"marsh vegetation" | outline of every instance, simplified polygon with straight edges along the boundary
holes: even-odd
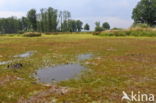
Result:
[[[61,102],[78,103],[84,103],[97,102],[120,103],[120,99],[123,90],[131,91],[132,90],[145,92],[156,93],[155,88],[155,81],[156,73],[155,75],[156,49],[155,47],[156,43],[156,39],[148,37],[117,37],[119,38],[111,37],[104,37],[94,36],[91,34],[81,34],[77,35],[69,34],[65,34],[63,35],[42,35],[42,37],[27,38],[20,36],[16,36],[12,37],[4,36],[0,38],[0,61],[7,61],[12,60],[12,64],[21,63],[22,65],[21,69],[8,69],[6,64],[0,65],[0,101],[4,103],[16,103],[29,102],[33,103],[40,102],[46,102],[57,101],[57,103]],[[71,66],[76,66],[69,63],[77,63],[79,58],[84,60],[78,62],[85,68],[87,68],[87,72],[86,69],[79,78],[71,78],[67,80],[59,82],[55,82],[53,85],[49,84],[49,81],[45,83],[40,82],[34,77],[34,73],[42,68],[47,67],[52,67],[61,68],[57,65],[64,64],[68,65],[61,65],[66,67]],[[17,61],[13,61],[15,59],[15,55],[22,54],[29,51],[37,51],[32,55],[26,58],[23,58]],[[91,55],[87,55],[89,52]],[[50,68],[51,70],[56,68]],[[93,56],[90,58],[92,54]]]

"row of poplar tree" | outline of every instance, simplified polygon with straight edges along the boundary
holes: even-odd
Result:
[[[58,11],[58,10],[51,7],[50,7],[46,9],[41,9],[39,14],[35,9],[33,9],[29,10],[26,17],[21,17],[19,20],[17,17],[1,18],[0,19],[0,32],[1,34],[8,33],[12,33],[25,32],[29,31],[46,32],[81,32],[82,28],[83,22],[79,20],[72,20],[71,17],[71,13],[68,11]],[[89,26],[87,23],[85,26],[85,30],[89,30]]]

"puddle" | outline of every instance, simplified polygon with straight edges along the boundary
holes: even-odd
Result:
[[[25,53],[13,56],[13,57],[18,58],[26,58],[31,56],[38,51],[27,51],[29,52],[25,52]],[[14,61],[20,60],[21,59],[16,59],[12,61],[0,61],[0,65],[3,65],[8,64]],[[0,57],[2,57],[1,54]]]
[[[17,55],[13,56],[15,57],[18,58],[16,57],[22,58],[26,58],[31,56],[37,51],[29,51],[22,54]]]
[[[82,54],[78,56],[78,60],[86,60],[92,58],[93,54]]]
[[[85,69],[85,67],[84,67],[79,64],[64,64],[57,66],[53,67],[49,67],[41,69],[37,71],[36,76],[39,80],[40,82],[45,83],[52,83],[53,81],[57,81],[57,82],[65,80],[71,79],[77,76],[81,73],[81,71]]]
[[[14,60],[4,61],[0,61],[0,65],[10,64],[11,63],[20,61],[20,59],[16,59]]]
[[[1,63],[0,61],[0,65],[10,64],[9,63],[11,62],[9,61],[2,61]]]

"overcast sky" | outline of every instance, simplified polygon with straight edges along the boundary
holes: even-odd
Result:
[[[34,8],[38,10],[38,13],[40,8],[47,8],[50,6],[59,10],[67,10],[71,12],[73,20],[74,19],[81,19],[84,23],[88,23],[92,26],[92,30],[93,29],[96,21],[105,22],[109,22],[111,26],[111,27],[128,28],[133,22],[133,20],[131,18],[132,11],[133,9],[140,0],[0,0],[0,17],[18,16],[17,17],[25,16],[27,11],[32,8]]]

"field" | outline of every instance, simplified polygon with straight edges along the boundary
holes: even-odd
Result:
[[[14,64],[15,63],[20,63],[24,66],[20,69],[8,69],[7,66],[9,64],[0,65],[0,103],[121,103],[122,91],[129,93],[133,90],[136,94],[139,90],[142,93],[156,94],[156,37],[106,37],[96,36],[89,34],[64,34],[62,35],[45,35],[41,37],[35,37],[33,38],[17,36],[0,36],[0,61],[8,61],[12,60]],[[87,60],[81,61],[80,63],[87,68],[85,72],[84,70],[78,78],[77,78],[51,84],[44,84],[39,82],[35,79],[33,75],[36,71],[42,67],[49,66],[53,66],[61,64],[73,63],[77,61],[76,57],[81,54],[87,54],[89,53],[93,54],[93,57]],[[36,51],[36,53],[30,57],[21,59],[14,61],[14,56],[28,51]]]

